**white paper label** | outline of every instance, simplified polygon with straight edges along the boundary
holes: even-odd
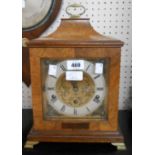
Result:
[[[55,65],[49,65],[49,67],[48,74],[54,76],[58,75],[57,74],[57,66]]]
[[[66,80],[69,81],[82,81],[83,79],[83,72],[81,71],[67,71],[66,74]]]
[[[103,74],[103,63],[96,63],[95,66],[95,73],[98,74]]]
[[[84,70],[84,60],[68,60],[67,63],[67,70]]]
[[[24,3],[26,3],[25,0],[22,0],[22,8],[26,8],[25,7],[26,4]]]

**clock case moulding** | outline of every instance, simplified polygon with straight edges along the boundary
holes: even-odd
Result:
[[[46,37],[31,40],[28,44],[28,46],[30,49],[31,71],[33,107],[33,126],[27,137],[28,143],[45,142],[100,142],[123,143],[124,141],[123,137],[120,132],[118,124],[118,102],[120,70],[120,53],[123,42],[119,40],[113,39],[109,37],[103,36],[97,33],[91,26],[88,19],[62,19],[61,24],[55,32]],[[107,122],[109,126],[102,127],[94,125],[91,126],[91,129],[86,129],[84,124],[76,123],[76,119],[68,122],[66,121],[68,120],[55,122],[51,120],[52,121],[47,121],[43,119],[42,109],[41,90],[41,86],[38,86],[41,80],[41,76],[35,73],[36,71],[34,60],[38,53],[43,57],[47,55],[46,52],[50,53],[51,49],[55,49],[55,54],[54,58],[65,59],[69,59],[69,57],[76,58],[92,58],[96,59],[104,57],[112,58],[111,65],[113,68],[109,73],[109,77],[111,78],[109,88],[113,92],[109,92],[109,96],[108,109],[108,117],[109,117]],[[87,122],[87,124],[92,123],[93,124],[93,120]],[[60,49],[65,49],[66,47],[68,52],[62,50]],[[49,56],[52,57],[52,54]]]

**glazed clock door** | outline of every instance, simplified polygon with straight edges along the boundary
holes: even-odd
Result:
[[[42,62],[42,75],[43,99],[44,119],[52,119],[56,118],[63,119],[67,118],[74,119],[80,119],[78,118],[87,119],[107,119],[107,88],[108,90],[107,81],[107,72],[108,60],[93,60],[77,59],[57,61],[53,61],[49,59],[43,59]]]

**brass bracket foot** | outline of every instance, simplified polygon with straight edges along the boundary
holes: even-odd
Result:
[[[112,143],[112,145],[116,146],[118,150],[126,150],[126,148],[125,143]]]
[[[26,141],[25,146],[24,144],[24,148],[31,149],[33,149],[35,145],[39,144],[39,141]]]

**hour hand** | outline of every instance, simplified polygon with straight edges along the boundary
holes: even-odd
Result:
[[[71,82],[73,89],[75,92],[78,91],[78,86],[77,82],[73,81],[71,81]]]

